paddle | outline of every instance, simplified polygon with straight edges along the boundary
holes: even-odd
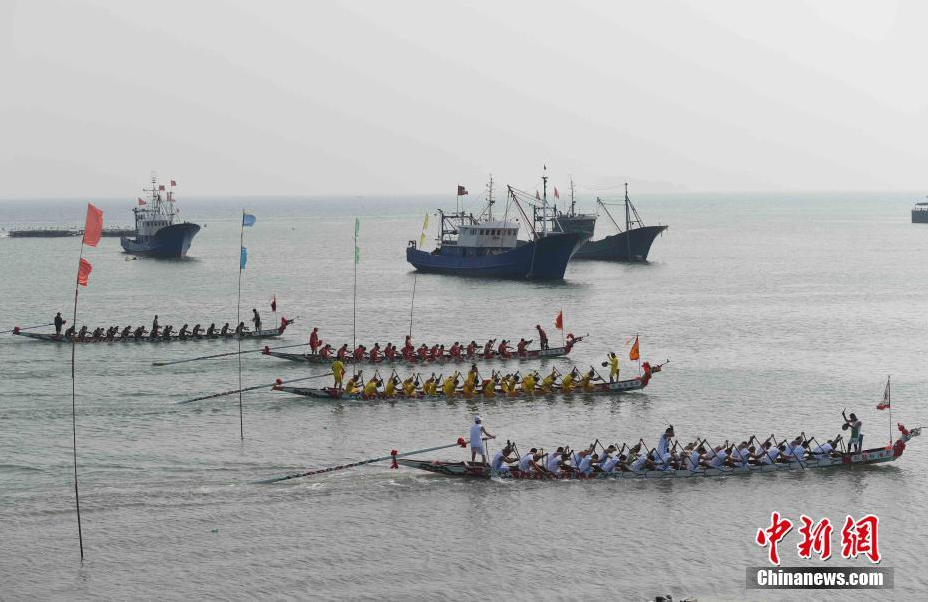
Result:
[[[165,366],[214,358],[230,356],[248,353],[263,353],[265,348],[260,349],[237,352],[231,352],[202,356],[180,360],[161,362],[153,362],[152,366]],[[267,350],[273,350],[304,346],[307,344],[300,343],[302,344],[297,344],[267,348]]]
[[[307,472],[262,480],[252,482],[252,484],[268,484],[278,482],[346,469],[376,462],[385,461],[408,456],[457,446],[466,447],[467,443],[463,438],[459,438],[457,442],[450,444],[421,449],[408,452],[396,453],[391,453],[390,455],[358,461],[352,463],[313,470]]]
[[[266,384],[254,386],[212,394],[191,399],[175,402],[175,404],[183,404],[235,394],[241,392],[270,387],[276,385],[308,380],[311,379],[331,376],[331,372],[327,372],[327,373],[315,375]]]
[[[26,327],[16,327],[10,330],[0,332],[0,334],[7,334],[15,331],[32,330],[30,329],[40,328],[46,326],[54,325],[54,321],[53,323],[42,324],[34,326]]]

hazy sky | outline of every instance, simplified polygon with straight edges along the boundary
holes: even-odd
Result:
[[[928,190],[928,3],[880,1],[750,2],[386,1],[325,2],[89,1],[5,0],[0,7],[0,197],[135,196],[153,169],[180,182],[180,195],[269,194],[398,194],[449,191],[460,183],[477,193],[491,171],[498,182],[534,189],[543,163],[562,190],[569,172],[582,186],[605,187],[629,179],[643,190],[741,191],[760,190]]]

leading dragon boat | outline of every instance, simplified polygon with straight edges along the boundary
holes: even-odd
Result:
[[[652,479],[670,479],[704,477],[716,477],[733,475],[767,474],[785,472],[802,472],[815,469],[863,466],[895,461],[902,456],[908,442],[921,434],[921,427],[907,430],[900,423],[899,428],[901,435],[892,445],[864,450],[858,453],[844,453],[835,458],[827,457],[796,462],[716,468],[699,467],[692,469],[597,472],[587,476],[575,471],[563,472],[557,475],[545,472],[524,472],[516,468],[498,471],[483,463],[450,462],[437,460],[421,460],[406,458],[396,459],[397,464],[444,476],[486,480],[492,478],[508,479],[557,480]]]
[[[255,331],[246,331],[239,335],[230,330],[226,335],[218,333],[212,335],[200,334],[195,336],[191,334],[185,335],[173,334],[168,337],[144,335],[137,337],[131,334],[129,336],[95,337],[89,335],[81,337],[71,337],[64,334],[24,332],[17,328],[13,330],[12,334],[46,342],[70,344],[72,342],[83,344],[98,343],[158,343],[181,342],[208,341],[214,340],[263,339],[281,337],[286,327],[282,325],[278,328],[266,329]]]

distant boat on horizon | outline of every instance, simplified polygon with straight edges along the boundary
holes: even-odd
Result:
[[[174,223],[178,212],[175,206],[174,188],[177,186],[174,180],[170,180],[170,190],[166,190],[166,186],[157,184],[157,173],[153,171],[151,175],[151,189],[142,189],[149,194],[148,199],[138,198],[138,204],[133,210],[135,220],[134,239],[127,236],[122,236],[120,240],[125,253],[163,258],[185,258],[193,239],[200,229],[199,225],[188,222]]]
[[[911,219],[912,223],[928,223],[928,202],[917,202],[911,211]]]

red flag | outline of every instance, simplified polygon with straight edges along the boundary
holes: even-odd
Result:
[[[177,186],[177,185],[175,180],[171,180],[170,183],[171,186],[173,187]]]
[[[80,286],[87,286],[88,282],[88,278],[92,270],[92,264],[87,260],[81,257],[80,261],[77,281]]]
[[[891,407],[890,392],[890,385],[888,380],[887,382],[882,400],[876,407],[876,409],[881,410],[889,409]]]
[[[554,324],[556,329],[561,330],[563,330],[563,312],[559,311]]]
[[[139,206],[143,206],[147,204],[147,202],[141,198],[138,198],[138,204]]]
[[[271,306],[272,312],[276,312],[277,307],[276,298],[276,294],[275,294],[272,299],[270,306]]]
[[[103,219],[103,214],[101,210],[89,203],[88,204],[86,219],[83,238],[83,244],[94,247],[96,247],[102,235]]]
[[[466,190],[464,186],[458,185],[457,188],[457,195],[459,196],[468,195],[468,191]]]
[[[639,355],[639,344],[638,337],[637,334],[629,354],[629,360],[638,360],[640,356]]]
[[[159,185],[159,191],[163,191],[165,190],[165,186],[163,185]]]
[[[556,199],[559,199],[559,194],[558,190],[555,185],[554,190],[554,195]]]
[[[541,197],[538,191],[536,189],[536,198],[537,200],[541,200]]]

